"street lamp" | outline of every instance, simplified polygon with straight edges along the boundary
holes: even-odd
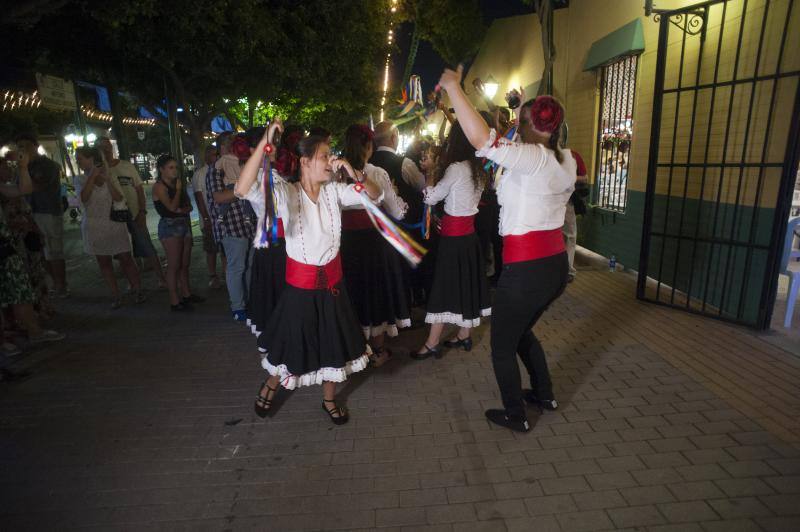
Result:
[[[492,100],[496,94],[499,87],[499,84],[490,74],[487,79],[483,84],[483,91],[486,97]]]

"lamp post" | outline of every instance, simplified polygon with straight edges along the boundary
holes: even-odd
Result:
[[[483,91],[485,95],[489,100],[493,99],[496,94],[499,87],[499,84],[490,74],[487,79],[483,84]]]

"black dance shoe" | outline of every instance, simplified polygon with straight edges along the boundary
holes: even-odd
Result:
[[[206,298],[199,296],[195,294],[191,294],[190,296],[182,298],[181,302],[186,303],[201,303],[205,302]]]
[[[510,417],[506,415],[506,411],[502,409],[490,409],[485,411],[485,415],[489,421],[503,427],[509,428],[514,431],[524,433],[530,431],[530,425],[525,417]]]
[[[336,425],[343,425],[349,421],[349,415],[344,408],[341,407],[336,404],[335,400],[331,400],[323,399],[322,407],[326,412],[329,416],[332,422]],[[334,404],[334,408],[327,408],[326,403]],[[338,413],[338,416],[334,415]]]
[[[183,311],[189,311],[193,310],[193,308],[191,304],[187,302],[183,301],[182,301],[175,305],[171,305],[170,307],[172,311],[182,312]]]
[[[410,353],[410,357],[416,360],[423,360],[429,358],[432,354],[436,359],[440,359],[442,356],[442,352],[441,347],[437,345],[436,347],[432,348],[426,345],[425,343],[424,348],[427,350],[423,352],[414,352]]]
[[[526,402],[534,406],[537,406],[545,410],[555,411],[558,407],[558,402],[554,399],[541,399],[537,397],[536,393],[532,390],[523,390],[523,397]]]
[[[443,342],[443,345],[448,348],[457,348],[461,347],[464,351],[468,352],[472,350],[473,345],[471,337],[468,337],[464,339],[459,339],[457,338],[453,341],[447,341]]]

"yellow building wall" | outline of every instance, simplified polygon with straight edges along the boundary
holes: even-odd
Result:
[[[541,30],[538,15],[532,14],[495,20],[487,32],[480,49],[464,78],[464,86],[473,104],[482,110],[486,107],[483,99],[473,87],[472,82],[476,77],[485,80],[491,75],[500,85],[493,99],[497,105],[505,106],[504,94],[513,88],[536,86],[541,78],[544,65],[541,41]]]
[[[599,92],[598,73],[582,71],[591,44],[638,17],[642,20],[646,50],[639,57],[628,190],[644,191],[646,186],[659,24],[644,17],[642,0],[571,0],[569,9],[555,11],[554,30],[556,48],[554,92],[565,104],[569,128],[569,145],[583,154],[593,177],[596,171]],[[764,136],[768,134],[766,161],[782,162],[796,88],[796,79],[782,79],[775,88],[776,101],[769,127],[767,119],[774,84],[772,80],[756,84],[752,110],[750,104],[752,84],[738,85],[731,96],[730,86],[716,89],[713,117],[709,120],[712,92],[710,88],[699,91],[696,103],[693,92],[674,93],[664,97],[661,137],[662,162],[667,162],[674,148],[674,161],[684,163],[721,162],[727,137],[726,162],[757,162],[761,161]],[[711,9],[702,51],[700,35],[686,37],[677,27],[670,27],[665,88],[713,82],[718,47],[723,49],[717,75],[717,81],[732,79],[736,49],[740,51],[737,78],[752,77],[755,73],[757,50],[762,47],[758,75],[773,72],[784,26],[788,27],[781,68],[784,72],[800,69],[800,10],[794,9],[791,21],[786,16],[789,0],[772,1],[765,25],[763,41],[759,43],[765,0],[750,0],[742,26],[742,0],[732,0],[728,3],[723,38],[719,43],[722,6]],[[683,196],[698,200],[702,186],[704,199],[716,200],[719,171],[693,168],[687,173],[682,169],[673,169],[672,186],[669,190],[667,169],[656,193]],[[758,170],[744,169],[739,187],[740,169],[727,169],[720,200],[727,203],[741,202],[752,205],[758,190]],[[760,206],[774,208],[781,169],[769,169],[761,175]],[[659,2],[659,8],[682,7],[696,2]],[[673,146],[673,128],[679,133]],[[691,128],[694,142],[689,146]],[[702,65],[698,74],[698,59]]]

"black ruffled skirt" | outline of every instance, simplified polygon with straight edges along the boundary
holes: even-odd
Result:
[[[361,229],[342,231],[341,249],[344,275],[349,294],[365,336],[371,338],[385,333],[391,336],[397,336],[399,328],[410,327],[410,293],[408,277],[402,263],[403,259],[397,251],[374,229]]]
[[[247,323],[253,333],[258,336],[262,333],[286,285],[286,256],[285,241],[281,238],[275,243],[271,244],[269,248],[256,248],[254,253],[247,311],[248,318]]]
[[[433,283],[427,303],[425,322],[430,323],[448,323],[463,327],[477,327],[480,323],[480,318],[492,315],[482,254],[478,237],[473,233],[465,236],[443,236],[439,238]]]
[[[363,370],[367,367],[371,353],[351,304],[345,283],[341,281],[332,289],[303,289],[287,284],[263,332],[258,339],[258,345],[262,354],[262,367],[272,375],[279,375],[282,386],[288,389],[319,384],[326,381],[343,382],[349,374]]]

